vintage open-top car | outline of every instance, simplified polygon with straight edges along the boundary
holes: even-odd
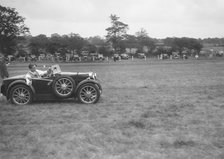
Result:
[[[17,105],[25,105],[30,103],[36,100],[53,100],[73,98],[78,99],[82,103],[90,104],[97,103],[99,99],[102,92],[102,88],[96,76],[96,73],[90,72],[61,72],[60,65],[54,65],[50,67],[51,72],[44,77],[40,78],[32,78],[30,84],[27,83],[26,75],[20,75],[4,79],[1,88],[1,93],[9,100],[13,103]]]

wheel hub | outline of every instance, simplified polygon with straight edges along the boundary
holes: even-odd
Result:
[[[18,95],[22,98],[26,96],[25,95],[24,93],[20,93],[20,95]]]
[[[66,90],[67,89],[67,85],[66,84],[62,84],[61,87],[62,90]]]
[[[87,98],[91,98],[92,97],[92,93],[88,91],[87,93],[86,91],[86,96]]]
[[[24,93],[20,93],[18,97],[20,99],[25,99],[25,97],[26,97]]]

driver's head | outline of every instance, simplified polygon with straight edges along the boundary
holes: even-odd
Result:
[[[34,64],[29,64],[29,66],[28,66],[31,71],[31,72],[35,72],[36,70],[36,66],[38,65]]]

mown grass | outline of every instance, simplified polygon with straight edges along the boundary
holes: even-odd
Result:
[[[156,61],[149,60],[147,61],[122,61],[114,63],[74,64],[62,64],[61,66],[63,71],[92,71],[96,72],[101,81],[103,88],[103,93],[99,103],[92,105],[88,105],[80,104],[72,100],[63,102],[43,101],[36,102],[27,106],[16,106],[12,105],[3,99],[1,99],[0,113],[1,117],[0,122],[1,126],[0,131],[0,158],[4,159],[22,159],[26,158],[31,159],[42,159],[71,158],[84,159],[88,158],[99,159],[119,158],[124,159],[135,159],[139,158],[144,159],[156,159],[167,158],[174,159],[193,158],[208,159],[215,158],[219,159],[224,158],[224,89],[224,60],[216,60]],[[27,72],[26,64],[16,64],[9,66],[10,75],[14,75]]]

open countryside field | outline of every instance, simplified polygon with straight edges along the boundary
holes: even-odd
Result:
[[[183,61],[179,60],[155,61],[150,60],[144,61],[125,61],[102,63],[68,64],[60,64],[62,71],[80,71],[84,72],[91,71],[96,72],[102,84],[103,89],[103,93],[99,102],[93,105],[87,105],[78,103],[74,101],[57,102],[49,101],[46,102],[42,101],[25,106],[16,106],[9,103],[3,98],[0,102],[0,159],[90,159],[183,159],[187,158],[198,159],[220,159],[224,158],[224,59],[219,60],[187,60]],[[28,71],[27,64],[14,64],[9,66],[9,71],[11,75],[15,75],[22,74]]]

